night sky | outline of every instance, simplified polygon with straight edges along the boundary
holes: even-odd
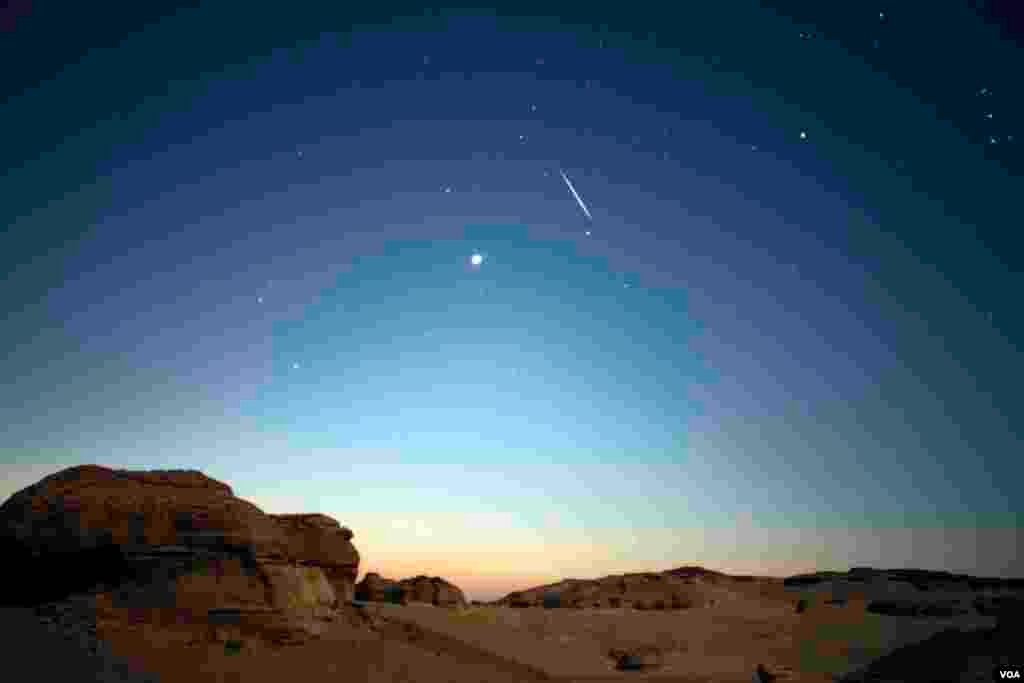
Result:
[[[2,498],[53,471],[76,464],[203,470],[270,512],[324,512],[353,528],[365,569],[393,576],[442,575],[482,598],[549,580],[697,564],[727,571],[778,575],[861,565],[944,569],[987,575],[1023,575],[1024,445],[1021,199],[1024,194],[1024,23],[1010,2],[690,2],[553,9],[404,11],[376,3],[360,16],[301,2],[272,7],[210,2],[189,10],[21,1],[0,11],[0,458]]]

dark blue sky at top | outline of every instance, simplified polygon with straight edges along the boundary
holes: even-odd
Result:
[[[10,24],[4,57],[27,65],[10,80],[3,109],[0,380],[0,462],[20,467],[38,458],[241,468],[249,441],[231,433],[286,434],[293,447],[398,448],[409,458],[479,465],[522,461],[609,462],[649,473],[638,477],[664,500],[690,497],[707,514],[745,508],[798,523],[898,516],[924,524],[1019,524],[1022,440],[1019,213],[1022,103],[1012,77],[1022,65],[1018,34],[957,2],[920,13],[908,3],[768,6],[741,2],[636,12],[566,9],[561,21],[490,12],[429,12],[391,21],[300,7],[285,14],[212,5],[157,19],[136,10],[108,23],[81,14],[82,36],[60,34],[61,11],[42,3]],[[558,173],[569,175],[594,217],[586,221]],[[616,482],[607,477],[587,483],[596,496]],[[486,256],[479,270],[467,263],[477,250]]]

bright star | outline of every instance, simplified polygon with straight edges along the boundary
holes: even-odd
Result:
[[[477,266],[481,265],[484,257],[480,254],[473,254],[470,260],[472,265]]]

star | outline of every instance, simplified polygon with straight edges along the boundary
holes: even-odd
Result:
[[[263,303],[263,297],[258,297],[257,299],[258,303]]]
[[[442,188],[444,193],[450,193],[452,190],[451,186],[446,186]]]
[[[470,261],[472,265],[477,266],[481,265],[483,261],[483,256],[478,253],[474,253],[471,257]]]
[[[530,109],[532,111],[537,111],[537,107],[535,104],[531,104]]]
[[[799,135],[800,138],[804,140],[808,139],[807,138],[807,134],[806,131],[801,131]]]
[[[588,230],[584,232],[586,236],[591,236],[591,231]]]
[[[299,367],[300,367],[298,362],[293,362],[292,367],[294,369],[299,369]]]
[[[751,145],[750,148],[753,151],[758,151],[758,146],[756,145]]]

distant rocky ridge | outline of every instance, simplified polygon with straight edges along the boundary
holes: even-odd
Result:
[[[328,516],[319,514],[272,515],[233,495],[232,487],[192,470],[129,471],[86,465],[64,469],[12,495],[0,508],[0,604],[36,606],[87,593],[97,610],[116,615],[131,611],[173,610],[178,615],[219,628],[252,631],[279,643],[301,642],[322,632],[340,604],[352,597],[360,556],[351,542],[353,533]]]
[[[629,607],[640,609],[682,609],[707,605],[707,592],[699,589],[701,585],[720,586],[757,581],[759,577],[745,576],[734,576],[696,566],[685,566],[661,572],[633,573],[606,576],[596,579],[565,579],[559,582],[513,592],[489,604],[512,607],[551,607],[606,608]]]
[[[784,579],[784,586],[808,586],[840,580],[859,583],[886,581],[890,582],[899,581],[905,582],[922,591],[945,590],[966,590],[976,591],[996,589],[1024,590],[1024,578],[1005,578],[979,577],[942,571],[915,569],[880,569],[864,567],[855,567],[846,572],[829,571],[795,575]]]
[[[404,604],[411,602],[423,603],[443,607],[466,607],[467,601],[461,589],[440,577],[417,576],[396,581],[381,577],[378,573],[370,572],[355,587],[355,598],[361,601],[390,602]]]
[[[971,615],[994,617],[1002,624],[1017,623],[1024,617],[1024,578],[995,578],[920,569],[881,569],[857,567],[845,572],[820,572],[787,577],[783,582],[785,587],[796,590],[823,590],[839,596],[859,593],[867,599],[866,610],[881,615],[920,618],[947,618]]]

